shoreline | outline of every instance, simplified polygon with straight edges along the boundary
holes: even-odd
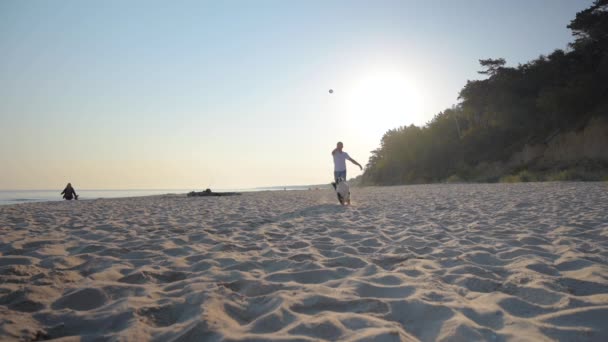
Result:
[[[154,189],[134,190],[130,189],[124,190],[96,190],[84,189],[78,191],[80,201],[85,201],[99,199],[106,199],[132,197],[140,197],[164,195],[184,195],[194,190],[172,189],[162,189],[158,190]],[[54,190],[0,190],[0,206],[28,203],[38,203],[64,201],[59,194],[60,191]],[[223,189],[213,191],[216,192],[240,192],[244,193],[266,191],[283,191],[284,188],[295,191],[308,190],[305,186],[293,186],[291,187],[280,187],[258,188],[229,190]],[[38,196],[38,198],[11,198],[6,194],[21,194],[25,194],[29,193],[35,195],[29,197],[34,197]],[[104,194],[110,194],[110,197],[105,197]]]
[[[351,184],[351,189],[357,189],[381,187],[428,186],[453,185],[485,185],[512,184],[545,184],[562,183],[566,184],[575,183],[585,183],[608,184],[608,181],[563,180],[555,181],[530,181],[508,182],[447,182],[425,183],[401,184],[373,185],[367,185]],[[171,195],[181,196],[196,190],[172,189],[132,189],[122,190],[108,189],[104,190],[86,189],[78,191],[85,193],[130,193],[155,192],[152,194],[148,194],[106,197],[99,196],[91,197],[84,197],[80,196],[80,201],[87,201],[101,199],[111,199]],[[212,190],[215,192],[233,192],[250,193],[270,191],[301,191],[324,190],[332,189],[328,185],[324,184],[317,184],[308,186],[304,185],[300,186],[291,186],[283,187],[279,186],[241,189],[226,189]],[[0,206],[33,203],[41,203],[65,201],[59,194],[52,199],[30,199],[26,198],[6,199],[2,199],[2,193],[59,193],[57,190],[0,190]],[[173,192],[163,192],[165,191],[175,191]]]

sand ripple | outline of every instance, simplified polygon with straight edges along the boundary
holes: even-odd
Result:
[[[196,198],[173,196],[69,202],[33,203],[0,207],[0,340],[36,340],[73,337],[84,340],[225,341],[399,341],[547,340],[608,341],[608,185],[599,183],[546,183],[542,184],[436,185],[353,189],[353,206],[341,207],[328,190],[251,193],[236,197]]]

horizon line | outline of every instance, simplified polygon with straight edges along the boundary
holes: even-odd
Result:
[[[90,188],[82,188],[77,191],[146,191],[165,191],[174,190],[194,191],[200,188],[109,188],[105,189],[99,188],[100,189]],[[227,187],[225,188],[221,187],[215,188],[222,190],[242,190],[257,189],[289,187],[303,187],[312,186],[329,185],[329,183],[320,183],[316,184],[304,184],[296,185],[298,184],[286,185],[270,185],[266,186],[244,187]],[[62,188],[48,188],[44,189],[26,188],[28,189],[23,188],[19,189],[0,189],[0,191],[49,191],[62,190]],[[202,190],[209,188],[213,190],[213,187],[207,187]]]

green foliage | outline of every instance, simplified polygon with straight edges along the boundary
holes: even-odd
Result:
[[[606,43],[608,40],[608,0],[596,0],[591,7],[578,13],[568,26],[572,30],[575,37],[577,38],[573,46],[577,47],[591,43]],[[606,48],[606,44],[602,47]]]
[[[506,64],[506,60],[504,58],[500,58],[498,59],[491,59],[479,60],[480,65],[487,69],[482,71],[478,71],[479,74],[484,74],[492,76],[499,72],[502,67]]]
[[[534,174],[527,170],[521,170],[517,175],[521,182],[534,182],[539,180],[539,178]]]
[[[576,40],[569,51],[558,50],[516,67],[507,67],[503,58],[479,60],[484,70],[479,72],[488,75],[488,79],[468,81],[459,94],[459,104],[438,114],[423,127],[405,126],[390,130],[382,137],[380,147],[373,151],[361,180],[362,184],[378,184],[383,185],[430,182],[458,179],[480,181],[532,181],[541,180],[536,174],[522,171],[514,175],[500,178],[506,173],[513,172],[503,166],[515,152],[522,150],[525,144],[531,141],[541,141],[554,132],[573,130],[589,120],[592,115],[608,115],[608,95],[608,0],[597,0],[590,8],[578,13],[568,27],[573,30]],[[567,173],[552,175],[551,177],[573,177]]]
[[[465,182],[461,177],[455,174],[450,176],[446,179],[446,183],[461,183]]]
[[[608,176],[608,166],[601,162],[596,162],[587,160],[551,173],[547,174],[545,178],[546,181],[604,181]]]
[[[528,170],[523,170],[514,175],[507,175],[500,178],[500,182],[503,183],[515,183],[530,182],[534,182],[542,180],[539,176],[534,173],[533,173]]]
[[[521,182],[520,178],[516,175],[508,175],[500,178],[500,183],[517,183]]]
[[[572,170],[563,170],[556,173],[549,174],[545,179],[548,181],[570,181],[577,180],[577,173]]]

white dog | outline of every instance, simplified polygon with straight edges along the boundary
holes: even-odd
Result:
[[[340,177],[341,178],[338,178],[336,186],[336,190],[339,202],[343,205],[350,205],[350,192],[349,185],[346,180]]]

